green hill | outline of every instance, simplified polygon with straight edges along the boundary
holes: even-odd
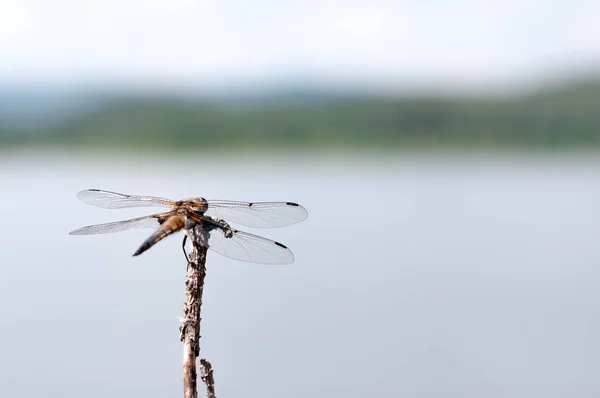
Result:
[[[35,123],[13,124],[0,123],[0,145],[33,145],[54,144],[71,146],[156,148],[260,148],[281,147],[320,148],[383,147],[387,148],[414,147],[579,147],[600,146],[600,82],[588,82],[543,90],[535,93],[503,97],[498,96],[461,98],[386,98],[351,96],[304,95],[300,99],[292,97],[231,100],[184,99],[169,97],[122,97],[99,100],[84,111],[54,120]]]

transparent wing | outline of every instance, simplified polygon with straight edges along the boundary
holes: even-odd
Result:
[[[71,235],[85,235],[111,233],[132,229],[151,228],[157,229],[160,225],[159,220],[165,215],[159,214],[155,215],[146,216],[127,220],[114,222],[87,226],[75,230],[68,233]]]
[[[255,235],[236,230],[233,230],[233,236],[229,238],[225,237],[223,230],[219,228],[211,228],[208,232],[210,236],[208,240],[208,248],[220,254],[236,260],[264,264],[288,264],[293,262],[294,258],[293,253],[283,244]]]
[[[300,222],[306,219],[308,215],[306,209],[297,203],[289,202],[242,202],[219,200],[207,200],[208,208],[205,213],[206,215],[222,219],[250,227],[263,228],[282,227]]]
[[[94,206],[110,209],[116,209],[138,207],[148,207],[152,206],[161,207],[173,207],[176,202],[163,198],[150,196],[132,195],[123,194],[109,191],[94,189],[88,189],[77,193],[75,196],[84,202]]]

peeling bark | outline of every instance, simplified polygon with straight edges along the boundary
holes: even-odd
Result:
[[[200,236],[193,236],[191,240],[192,244],[192,249],[189,255],[186,280],[186,300],[184,306],[184,314],[182,323],[180,327],[180,340],[184,342],[183,365],[184,398],[198,398],[196,358],[198,358],[200,351],[200,328],[202,297],[206,270],[205,265],[207,252],[207,248],[197,243],[208,237],[202,233],[201,228],[193,228],[192,235],[200,234]],[[207,385],[208,397],[214,398],[214,382],[212,379],[212,367],[208,361],[201,360],[209,364],[211,385]],[[203,364],[203,372],[205,368]]]
[[[213,372],[212,365],[209,361],[205,359],[200,359],[201,375],[201,380],[205,383],[207,391],[207,398],[215,398],[214,383],[214,377]]]

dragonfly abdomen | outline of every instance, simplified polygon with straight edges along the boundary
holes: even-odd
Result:
[[[143,243],[133,255],[133,256],[137,256],[141,254],[160,241],[169,235],[179,231],[184,227],[185,223],[185,217],[178,215],[167,218],[155,232],[147,239]]]

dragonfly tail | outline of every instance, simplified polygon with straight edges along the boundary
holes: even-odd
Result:
[[[146,239],[133,255],[133,256],[137,256],[141,254],[166,237],[180,230],[184,227],[185,223],[185,218],[181,216],[173,216],[164,221],[159,228],[150,237]]]

